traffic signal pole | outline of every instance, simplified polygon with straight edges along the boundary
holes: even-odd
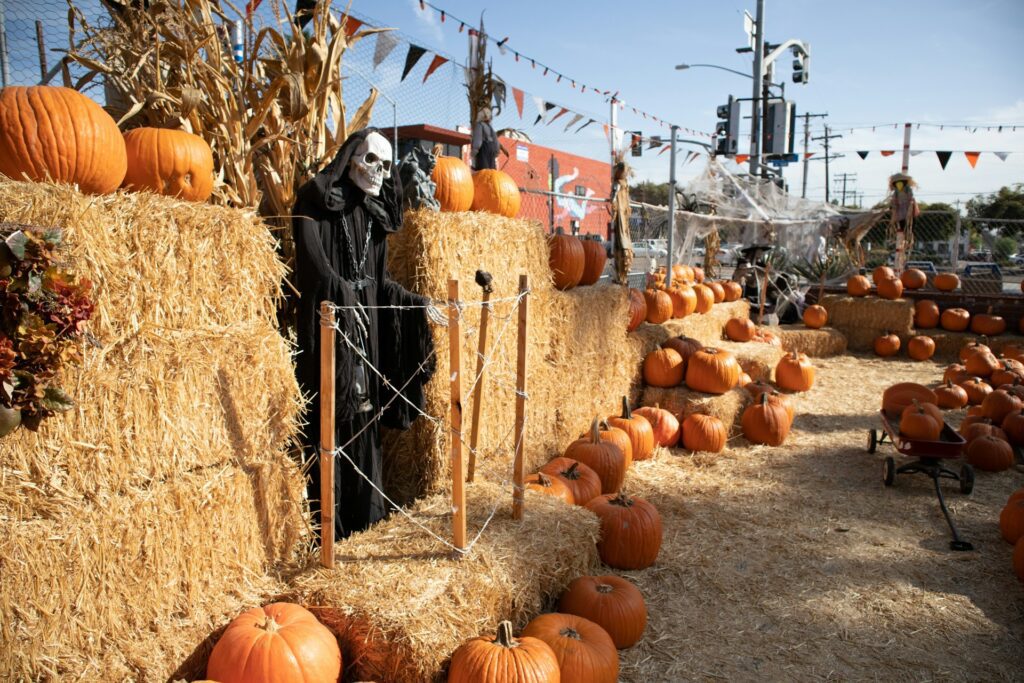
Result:
[[[760,169],[760,145],[762,123],[760,110],[764,72],[764,12],[765,0],[757,0],[757,6],[755,24],[755,38],[753,74],[750,159],[749,172],[751,176],[757,175]]]

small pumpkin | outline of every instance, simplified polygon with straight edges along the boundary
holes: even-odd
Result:
[[[959,409],[965,407],[969,401],[965,390],[951,381],[947,379],[944,384],[934,390],[937,400],[937,404],[940,408],[949,409]]]
[[[526,490],[535,491],[542,494],[551,496],[564,502],[571,505],[576,504],[572,491],[564,481],[560,479],[544,473],[539,472],[527,476],[524,480]]]
[[[626,331],[631,332],[638,328],[641,323],[643,323],[647,315],[647,309],[646,300],[643,293],[639,290],[632,288],[629,291],[629,320]]]
[[[943,375],[943,381],[951,381],[955,384],[958,384],[971,376],[962,364],[951,364],[945,368]]]
[[[965,362],[972,354],[982,351],[992,353],[991,348],[980,340],[972,340],[961,347],[958,353],[958,356],[961,362]]]
[[[715,295],[713,290],[709,286],[699,284],[692,286],[696,297],[696,313],[701,314],[705,314],[711,311],[715,302]]]
[[[792,421],[792,417],[786,405],[777,397],[766,392],[761,394],[759,400],[746,407],[741,418],[741,426],[744,437],[753,443],[777,446],[783,444],[789,433]]]
[[[598,418],[594,417],[588,438],[579,439],[568,446],[563,456],[586,465],[596,472],[601,481],[601,493],[613,493],[619,490],[623,482],[627,466],[624,454],[620,448],[613,443],[605,441],[600,438]]]
[[[583,239],[581,242],[583,248],[584,258],[584,265],[582,274],[578,284],[582,286],[589,286],[594,284],[599,280],[603,273],[607,260],[607,254],[603,245],[599,239]]]
[[[725,302],[731,302],[739,300],[743,295],[743,287],[739,283],[732,281],[723,281],[721,283],[725,293]]]
[[[634,584],[622,577],[612,575],[579,577],[571,582],[561,597],[558,606],[559,612],[579,616],[598,624],[607,632],[618,649],[629,648],[641,640],[647,621],[647,608],[642,594]]]
[[[634,416],[630,410],[627,397],[622,396],[622,410],[621,415],[608,417],[607,422],[610,426],[620,429],[628,435],[632,444],[632,458],[637,461],[649,459],[653,453],[654,447],[654,435],[650,424],[644,417]]]
[[[999,367],[998,361],[994,355],[987,351],[980,351],[970,355],[964,362],[965,370],[972,375],[986,378],[991,376]]]
[[[915,309],[913,321],[914,327],[921,329],[931,329],[939,326],[940,318],[940,310],[937,304],[931,300],[924,299],[915,302]]]
[[[952,308],[944,310],[940,317],[940,324],[942,328],[948,331],[961,332],[966,330],[969,324],[970,319],[970,315],[968,311],[962,308]]]
[[[960,286],[960,279],[955,273],[942,272],[944,273],[938,273],[934,278],[933,283],[934,287],[940,291],[949,292],[953,291]]]
[[[780,358],[775,370],[776,384],[784,390],[800,392],[809,391],[814,385],[816,370],[807,355],[794,351]]]
[[[909,268],[902,273],[900,277],[903,286],[909,290],[915,290],[924,287],[927,283],[927,277],[925,272],[919,269],[913,268]]]
[[[725,301],[725,291],[721,283],[717,282],[709,282],[705,285],[712,290],[714,297],[714,303],[720,303]]]
[[[600,518],[601,539],[598,543],[599,556],[604,563],[617,569],[634,570],[647,568],[656,561],[662,543],[662,527],[661,516],[653,505],[643,499],[620,493],[597,496],[585,505]]]
[[[645,383],[650,386],[661,387],[676,387],[683,381],[685,362],[678,352],[670,348],[660,348],[648,353],[643,362],[642,373]]]
[[[913,405],[915,400],[920,403],[937,403],[937,398],[935,392],[921,384],[909,382],[893,384],[882,393],[882,409],[887,415],[898,416],[909,406]]]
[[[632,413],[647,420],[651,425],[656,446],[673,447],[680,441],[680,423],[677,417],[667,410],[663,409],[656,405],[652,407],[648,406],[638,408]]]
[[[980,405],[988,394],[992,392],[992,388],[979,377],[971,377],[959,383],[959,384],[967,393],[969,405]]]
[[[688,387],[697,391],[714,394],[723,394],[735,387],[740,371],[736,358],[730,353],[723,350],[711,348],[704,348],[691,356],[687,364],[685,381]]]
[[[335,635],[316,619],[314,615],[300,605],[280,602],[244,611],[230,623],[212,650],[207,666],[206,677],[221,683],[267,683],[282,681],[332,682],[338,680],[342,667],[342,657]]]
[[[873,346],[875,354],[881,357],[891,357],[898,354],[901,344],[899,337],[891,333],[876,337],[873,342]]]
[[[560,230],[548,237],[549,265],[552,273],[554,285],[557,289],[568,290],[578,285],[583,275],[585,263],[584,249],[581,241],[573,235],[566,235]],[[485,172],[481,171],[477,174]]]
[[[989,336],[995,336],[1005,332],[1007,325],[1005,319],[1000,316],[992,314],[992,307],[990,306],[985,313],[973,316],[970,322],[970,328],[973,333]]]
[[[1007,441],[990,435],[974,438],[966,447],[966,461],[977,469],[994,472],[1003,471],[1013,466],[1014,456],[1012,448]]]
[[[876,291],[879,297],[889,300],[899,299],[903,293],[903,286],[900,280],[894,276],[884,278],[880,280],[875,280]]]
[[[431,179],[435,184],[435,197],[439,202],[441,211],[450,212],[458,212],[467,211],[472,207],[474,192],[473,172],[461,158],[448,156],[438,156],[433,170],[431,174]]]
[[[1024,535],[1024,499],[1009,500],[1000,513],[999,522],[999,526],[1002,537],[1010,544],[1016,544]]]
[[[123,135],[127,159],[127,169],[122,186],[130,190],[149,190],[159,194],[183,199],[189,201],[205,202],[212,195],[214,180],[214,162],[211,148],[203,138],[184,131],[146,127],[132,129]]]
[[[906,438],[910,439],[930,441],[938,441],[942,428],[942,422],[936,422],[935,418],[924,409],[920,403],[909,407],[902,413],[899,425],[899,433]]]
[[[749,318],[730,318],[725,325],[725,333],[728,339],[738,342],[749,342],[754,336],[757,328]]]
[[[847,281],[847,292],[850,296],[857,297],[863,297],[870,293],[871,289],[871,282],[863,275],[853,275]]]
[[[522,633],[522,637],[537,638],[549,646],[557,658],[561,683],[617,683],[619,667],[619,656],[613,640],[601,626],[585,618],[573,614],[549,613],[540,615],[527,624]],[[480,678],[481,682],[488,682],[494,678]]]
[[[574,501],[576,505],[582,506],[593,497],[600,495],[601,487],[601,481],[598,475],[590,467],[569,458],[557,457],[550,461],[541,468],[540,472],[561,480],[572,492]]]
[[[521,201],[520,193],[516,183],[512,177],[503,171],[494,169],[484,169],[473,173],[474,192],[471,210],[489,212],[508,217],[515,217],[519,212]]]
[[[929,360],[935,354],[935,342],[931,337],[923,335],[919,335],[911,338],[908,343],[908,356],[915,361],[922,361]]]
[[[728,437],[728,430],[720,419],[714,416],[697,413],[687,415],[682,424],[682,443],[687,450],[717,453],[721,452],[725,447]]]
[[[881,280],[895,277],[895,272],[891,267],[883,265],[875,267],[872,273],[872,280],[877,284]]]
[[[511,621],[502,621],[498,628],[496,636],[481,636],[467,641],[458,647],[452,655],[447,678],[448,683],[560,683],[561,679],[558,659],[549,645],[540,639],[524,636],[518,639],[514,638]]]
[[[700,341],[684,336],[679,336],[671,338],[662,343],[662,348],[672,348],[678,352],[683,358],[685,362],[695,353],[705,347]]]
[[[827,323],[828,319],[828,311],[822,306],[816,304],[807,307],[802,315],[802,319],[806,327],[813,329],[819,329]]]
[[[673,305],[672,300],[666,292],[649,288],[644,291],[644,296],[647,307],[647,322],[654,324],[659,324],[663,323],[671,318],[673,313]]]

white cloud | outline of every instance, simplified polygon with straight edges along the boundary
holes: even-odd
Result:
[[[429,7],[421,10],[419,0],[409,0],[409,4],[418,23],[427,30],[430,37],[433,41],[442,45],[445,43],[445,37],[440,24],[438,13]]]

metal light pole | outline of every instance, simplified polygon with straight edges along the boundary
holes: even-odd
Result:
[[[670,161],[670,171],[668,205],[668,228],[665,284],[667,288],[672,285],[673,243],[675,223],[676,166],[676,150],[678,126],[673,124],[671,128]]]
[[[751,136],[749,173],[752,177],[758,173],[760,162],[760,135],[761,119],[760,112],[762,83],[764,75],[763,67],[764,59],[764,12],[765,0],[757,0],[756,23],[756,29],[753,70]]]

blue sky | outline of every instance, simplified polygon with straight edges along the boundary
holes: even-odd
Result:
[[[902,148],[903,127],[880,126],[899,122],[945,125],[945,129],[926,125],[912,131],[912,149],[928,150],[911,159],[910,172],[919,182],[919,197],[925,201],[954,201],[1024,180],[1024,1],[908,0],[900,3],[865,0],[855,3],[815,0],[766,0],[766,36],[771,43],[796,38],[811,44],[810,83],[801,86],[790,82],[790,57],[781,60],[774,80],[787,82],[787,96],[797,102],[797,112],[829,113],[828,119],[812,119],[812,136],[822,135],[824,122],[845,137],[834,141],[834,150],[847,155],[831,162],[830,172],[857,174],[851,186],[872,202],[884,197],[887,175],[899,170],[900,154],[882,158],[877,150]],[[509,38],[508,46],[588,85],[619,91],[627,106],[619,114],[622,128],[667,136],[667,131],[631,113],[633,106],[684,127],[710,132],[714,128],[716,107],[730,95],[750,97],[751,80],[714,69],[673,70],[676,63],[711,63],[749,73],[752,57],[734,52],[745,43],[743,11],[755,12],[756,2],[635,0],[629,3],[548,1],[488,2],[437,0],[433,3],[449,12],[443,25],[435,11],[421,12],[418,0],[353,0],[352,10],[399,30],[407,39],[465,62],[467,41],[452,16],[476,23],[482,10],[489,34]],[[509,54],[503,56],[492,46],[490,53],[495,71],[511,85],[582,113],[607,119],[608,106],[602,97],[576,90]],[[527,122],[522,127],[539,142],[596,158],[607,156],[607,141],[598,125],[577,134],[563,133],[561,124],[531,128],[533,106],[527,96]],[[668,155],[653,152],[634,162],[639,179],[668,180]],[[809,162],[808,197],[824,198],[823,161]],[[785,172],[793,190],[800,192],[801,167],[791,165]],[[677,169],[681,182],[698,171],[703,163],[699,159]],[[949,150],[955,153],[943,172],[932,150]],[[983,151],[976,168],[971,169],[962,151]],[[986,131],[985,126],[1018,126],[1017,130]],[[1011,152],[1006,162],[984,152]],[[462,89],[454,68],[449,88]],[[861,160],[856,150],[871,150],[866,160]],[[809,148],[821,155],[820,142]]]

